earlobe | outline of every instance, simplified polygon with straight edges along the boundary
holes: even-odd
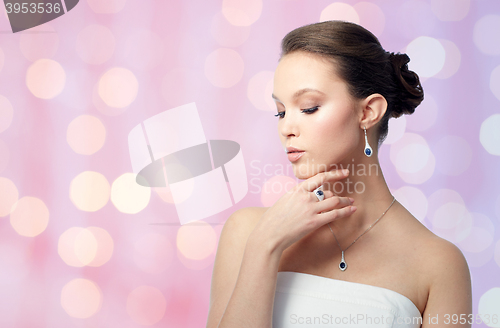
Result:
[[[365,126],[367,129],[371,127],[381,120],[385,113],[387,109],[387,100],[382,95],[377,93],[378,94],[373,94],[367,97],[363,102],[363,116],[361,122],[361,126]]]

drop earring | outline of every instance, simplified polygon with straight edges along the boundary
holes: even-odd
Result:
[[[368,142],[366,131],[366,129],[367,128],[363,127],[364,128],[365,142],[364,154],[368,157],[370,157],[371,156],[373,152],[371,147],[370,146]]]

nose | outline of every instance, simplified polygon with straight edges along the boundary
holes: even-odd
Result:
[[[296,115],[291,114],[292,110],[287,110],[286,114],[285,115],[280,121],[278,126],[279,132],[283,137],[288,138],[293,136],[298,137],[299,133],[299,127]]]

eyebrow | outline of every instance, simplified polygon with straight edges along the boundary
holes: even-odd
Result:
[[[297,98],[303,94],[309,92],[317,92],[322,94],[325,95],[325,93],[316,89],[309,88],[306,88],[299,90],[293,94],[292,99],[296,99]],[[281,102],[273,93],[272,96],[273,99],[278,101]]]

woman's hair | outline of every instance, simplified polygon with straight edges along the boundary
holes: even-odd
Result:
[[[288,33],[282,40],[280,58],[295,51],[303,51],[316,54],[333,61],[337,68],[336,72],[348,85],[350,94],[357,99],[363,99],[374,93],[379,93],[387,99],[388,107],[380,122],[378,132],[378,144],[381,145],[388,133],[388,121],[390,117],[398,117],[404,114],[412,114],[424,97],[422,87],[417,74],[409,70],[407,64],[410,60],[406,54],[386,52],[382,47],[377,37],[363,27],[353,23],[342,21],[326,21],[300,27]]]

